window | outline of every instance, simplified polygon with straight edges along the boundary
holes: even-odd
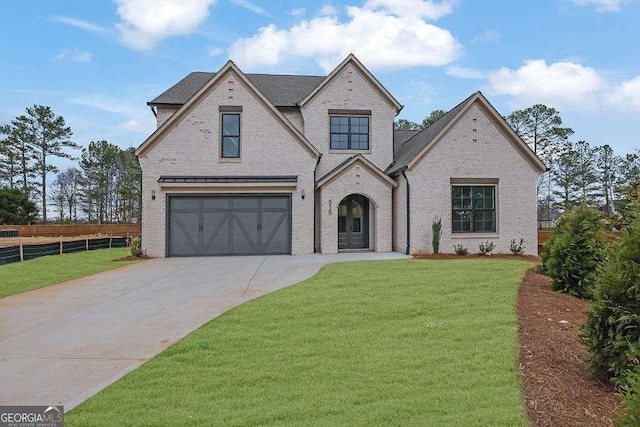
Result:
[[[223,113],[221,116],[221,158],[240,158],[240,114],[234,113]]]
[[[369,150],[369,117],[339,116],[330,116],[330,130],[331,134],[330,141],[330,148],[334,150]]]
[[[455,233],[487,233],[496,232],[495,186],[452,186],[452,231]]]

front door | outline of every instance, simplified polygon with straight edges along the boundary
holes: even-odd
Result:
[[[341,201],[338,208],[338,249],[363,249],[369,247],[369,201],[365,196],[359,195],[350,195]]]

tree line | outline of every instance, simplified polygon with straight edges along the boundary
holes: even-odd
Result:
[[[123,149],[106,141],[91,141],[87,147],[81,147],[72,140],[73,132],[66,124],[64,118],[55,114],[49,106],[35,105],[7,124],[0,126],[0,224],[28,224],[40,220],[45,223],[53,219],[59,222],[122,223],[140,222],[141,170],[133,148]],[[52,162],[56,157],[77,161],[77,165],[61,170]],[[72,153],[80,149],[79,158]],[[56,177],[49,182],[52,174]],[[51,212],[56,212],[52,219]]]
[[[629,153],[622,155],[616,155],[610,145],[593,146],[586,141],[570,141],[575,130],[564,126],[560,113],[554,108],[541,104],[536,104],[528,108],[514,111],[503,118],[547,166],[548,170],[540,176],[537,187],[538,193],[538,219],[545,221],[553,221],[564,211],[577,205],[586,204],[596,207],[608,214],[616,214],[622,212],[630,200],[629,194],[640,179],[640,152]],[[395,121],[394,129],[423,130],[446,114],[443,110],[435,110],[420,123],[402,119]]]

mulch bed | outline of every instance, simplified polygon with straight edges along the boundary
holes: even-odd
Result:
[[[535,262],[540,262],[540,258],[536,256],[530,255],[495,254],[487,255],[474,254],[460,255],[448,253],[440,253],[436,255],[431,253],[425,254],[420,254],[416,253],[412,255],[414,259],[442,260],[445,259],[475,259],[482,258],[491,259],[493,258],[506,259],[523,260]]]
[[[142,255],[137,257],[132,255],[127,256],[119,258],[113,260],[114,262],[123,261],[135,261],[151,259],[152,257],[149,256],[145,254]]]
[[[525,275],[518,294],[518,321],[520,344],[520,367],[522,374],[528,414],[533,426],[601,426],[614,425],[617,411],[622,409],[622,401],[609,386],[589,377],[587,365],[584,361],[587,352],[584,346],[578,342],[579,329],[586,319],[584,312],[592,303],[567,295],[556,292],[551,289],[551,279],[532,268]]]

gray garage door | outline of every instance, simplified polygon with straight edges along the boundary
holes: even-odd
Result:
[[[291,200],[289,195],[235,195],[217,196],[168,196],[168,231],[167,250],[168,256],[240,255],[261,254],[291,254]]]

